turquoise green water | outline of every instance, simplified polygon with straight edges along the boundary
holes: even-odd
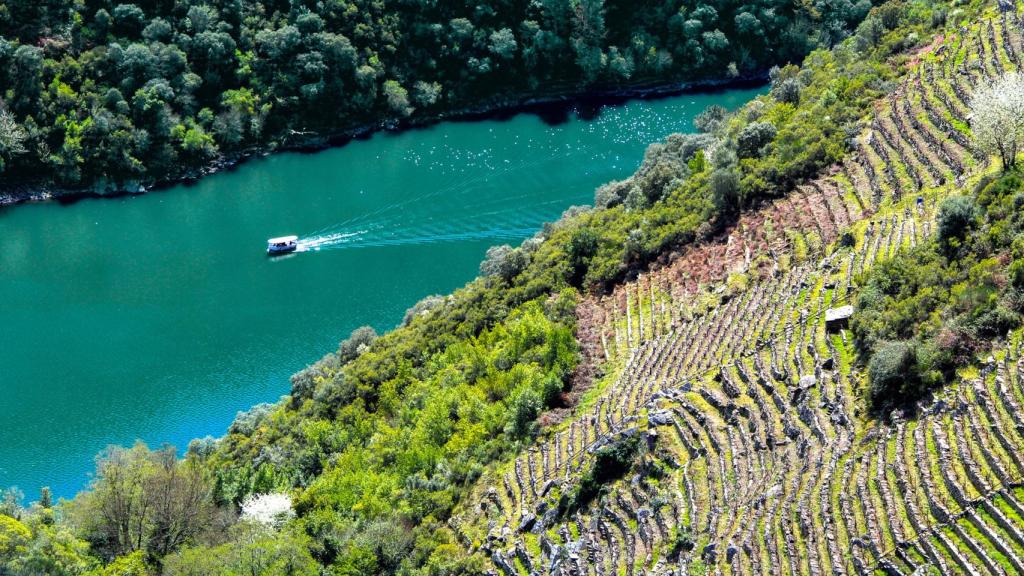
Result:
[[[428,294],[449,292],[473,277],[488,245],[518,242],[571,205],[591,202],[595,186],[633,172],[647,144],[674,132],[690,130],[693,116],[711,102],[734,108],[754,96],[756,89],[629,102],[603,109],[597,118],[550,125],[527,113],[502,121],[453,122],[397,134],[385,133],[317,154],[277,154],[185,186],[132,198],[26,205],[0,211],[0,303],[0,411],[0,486],[18,485],[32,499],[40,486],[51,485],[58,496],[70,496],[86,484],[95,454],[109,444],[143,440],[153,446],[168,442],[183,448],[192,437],[222,434],[238,410],[275,399],[289,391],[288,376],[331,350],[354,328],[368,323],[381,332],[397,325],[406,309]],[[317,250],[271,260],[264,255],[266,237],[296,233]]]

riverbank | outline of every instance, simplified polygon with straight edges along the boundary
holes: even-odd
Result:
[[[400,323],[408,308],[429,294],[449,294],[475,277],[488,247],[506,242],[515,246],[574,205],[592,203],[595,187],[632,174],[649,143],[690,129],[693,116],[712,103],[736,110],[764,89],[632,101],[605,110],[591,122],[572,114],[555,128],[532,114],[475,122],[444,122],[430,129],[381,134],[314,154],[278,153],[183,187],[114,201],[50,202],[26,204],[0,212],[0,222],[12,241],[0,254],[0,298],[7,306],[5,325],[17,337],[0,349],[0,392],[9,416],[0,432],[0,486],[18,485],[33,500],[40,485],[49,485],[55,497],[71,497],[85,486],[96,454],[109,444],[130,445],[138,438],[153,446],[169,443],[184,449],[193,438],[223,435],[238,412],[290,393],[289,377],[332,350],[355,328],[369,324],[382,334]],[[265,238],[288,234],[311,238],[352,238],[318,251],[270,261],[265,254]]]
[[[66,188],[33,182],[0,183],[0,208],[23,203],[53,201],[72,203],[83,199],[114,198],[143,194],[182,184],[191,184],[206,176],[235,168],[249,160],[280,152],[297,152],[312,153],[345,145],[354,140],[367,138],[380,131],[400,132],[428,127],[443,122],[479,121],[491,119],[504,120],[519,114],[535,114],[549,124],[555,125],[566,121],[574,110],[585,118],[596,116],[602,106],[621,105],[631,100],[667,98],[689,93],[704,93],[757,87],[767,82],[767,71],[730,79],[713,79],[675,83],[660,83],[640,84],[625,88],[536,96],[525,96],[437,114],[365,124],[329,134],[294,134],[295,140],[272,143],[268,146],[243,150],[220,156],[202,169],[188,171],[172,178],[153,181],[131,181],[117,184],[97,183],[90,187]]]

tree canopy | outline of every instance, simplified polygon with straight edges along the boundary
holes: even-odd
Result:
[[[1017,72],[1010,72],[981,85],[974,93],[970,102],[970,118],[972,134],[977,148],[986,156],[998,155],[1004,168],[1008,170],[1015,167],[1018,153],[1024,146],[1024,76]]]
[[[123,3],[107,0],[5,0],[0,6],[0,171],[6,180],[105,189],[174,178],[207,166],[218,158],[323,138],[345,131],[415,117],[512,104],[532,97],[699,78],[719,78],[764,70],[772,64],[798,60],[816,45],[829,45],[847,34],[871,6],[868,0],[842,3],[843,9],[822,10],[801,2],[757,2],[743,5],[693,4],[677,0],[638,4],[621,0],[506,0],[497,3],[342,0],[328,3],[238,0],[140,0]]]

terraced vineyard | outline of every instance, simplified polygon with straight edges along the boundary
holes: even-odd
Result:
[[[862,414],[863,375],[852,365],[853,345],[842,325],[826,325],[825,312],[852,302],[859,272],[932,234],[936,201],[978,177],[983,163],[969,153],[966,108],[972,86],[1019,66],[1024,20],[1013,12],[1000,14],[941,38],[916,60],[899,87],[879,103],[849,157],[825,175],[755,213],[744,216],[723,241],[694,247],[668,266],[625,285],[605,299],[586,302],[591,355],[604,364],[608,375],[569,418],[516,460],[481,480],[475,497],[450,522],[467,547],[486,551],[496,574],[670,574],[708,567],[715,573],[816,574],[892,573],[1024,574],[1024,428],[1019,417],[1024,400],[1024,343],[1016,336],[979,373],[941,391],[917,419],[879,423]],[[599,502],[572,514],[559,510],[558,500],[591,464],[595,450],[626,436],[638,436],[649,447],[644,467],[657,472],[617,480]]]

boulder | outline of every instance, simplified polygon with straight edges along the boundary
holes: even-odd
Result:
[[[525,532],[530,530],[536,522],[536,516],[531,513],[525,513],[522,517],[521,521],[518,527],[518,532]]]
[[[648,421],[651,426],[662,426],[671,425],[674,419],[673,413],[669,410],[659,410],[648,414]]]
[[[852,316],[854,309],[852,305],[848,305],[840,307],[826,310],[825,315],[825,323],[826,331],[831,332],[837,332],[848,327],[850,317]]]

